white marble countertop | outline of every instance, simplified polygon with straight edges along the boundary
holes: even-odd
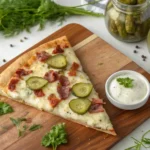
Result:
[[[84,17],[75,16],[67,19],[66,20],[61,26],[57,24],[47,23],[44,30],[40,31],[36,31],[38,30],[38,26],[36,26],[31,29],[31,33],[23,32],[18,35],[14,37],[8,38],[4,38],[4,37],[0,32],[0,66],[4,64],[3,60],[4,58],[7,62],[13,58],[32,46],[41,40],[59,29],[68,24],[72,23],[76,23],[80,24],[84,26],[91,31],[99,36],[113,46],[118,50],[129,57],[145,70],[150,73],[150,54],[148,51],[147,45],[146,44],[146,40],[143,41],[138,43],[124,43],[117,40],[110,35],[107,30],[105,26],[104,18]],[[150,130],[150,119],[149,119],[138,128],[113,147],[111,150],[123,150],[128,147],[132,146],[134,144],[130,137],[132,136],[137,138],[140,139],[144,132],[148,130]],[[72,1],[74,0],[57,0],[60,4],[71,5],[76,5],[81,4],[81,0]],[[134,51],[137,44],[140,48],[137,54],[133,54],[133,49]],[[147,56],[147,60],[146,61],[142,61],[141,55],[145,55]],[[14,45],[14,47],[10,47],[10,43]],[[23,38],[25,37],[29,38],[26,40]],[[23,42],[19,42],[22,38]]]

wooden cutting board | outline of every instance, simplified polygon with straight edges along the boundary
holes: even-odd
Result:
[[[150,99],[145,106],[141,108],[136,110],[130,111],[121,110],[117,108],[110,104],[106,97],[104,87],[106,79],[113,73],[117,71],[127,69],[136,71],[141,73],[150,80],[150,75],[124,55],[122,54],[107,43],[85,28],[77,24],[71,24],[66,26],[35,45],[31,48],[26,51],[28,51],[44,43],[64,35],[66,35],[74,49],[77,56],[80,60],[83,66],[84,70],[88,75],[93,83],[96,90],[99,94],[107,103],[105,107],[110,117],[116,131],[118,135],[115,137],[83,126],[63,119],[55,116],[48,113],[37,110],[34,108],[18,103],[6,98],[1,97],[1,101],[6,101],[13,107],[15,112],[13,113],[2,116],[0,116],[0,150],[46,150],[46,148],[42,147],[40,143],[43,136],[51,129],[52,125],[62,122],[66,122],[66,127],[68,134],[68,144],[59,147],[58,150],[104,150],[109,149],[116,143],[131,132],[143,122],[150,117]],[[27,132],[24,137],[18,138],[16,127],[13,126],[9,118],[10,117],[16,118],[19,117],[23,117],[32,118],[32,123],[42,124],[43,128],[39,130],[32,132]],[[0,68],[1,73],[7,66],[13,62],[16,58]]]

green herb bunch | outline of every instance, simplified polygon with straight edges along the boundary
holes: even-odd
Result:
[[[132,138],[134,141],[135,145],[130,147],[124,150],[139,150],[142,148],[140,147],[149,148],[150,150],[150,138],[146,138],[146,136],[149,132],[150,134],[150,130],[149,130],[145,133],[144,133],[140,141],[132,137]]]
[[[117,78],[117,82],[118,81],[120,85],[122,85],[126,88],[132,88],[133,86],[133,82],[134,80],[128,77],[124,78]]]
[[[41,29],[43,28],[45,24],[48,20],[52,21],[56,21],[60,22],[64,21],[64,20],[66,16],[77,15],[85,15],[98,17],[102,16],[102,14],[91,12],[80,7],[86,5],[82,5],[73,7],[62,6],[57,4],[51,0],[0,0],[0,31],[6,36],[11,36],[19,33],[24,30],[30,31],[30,27],[35,26],[33,25],[39,24]],[[85,4],[87,5],[96,3],[99,1],[94,1],[91,3]]]
[[[67,143],[67,137],[66,139],[67,134],[65,130],[65,124],[63,123],[56,125],[52,127],[52,128],[42,139],[42,145],[46,147],[52,146],[53,150],[57,150],[56,149],[58,145]]]

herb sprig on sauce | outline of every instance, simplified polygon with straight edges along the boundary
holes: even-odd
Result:
[[[146,148],[150,148],[150,138],[148,138],[146,137],[149,132],[150,134],[150,130],[149,130],[145,133],[144,133],[140,141],[136,139],[133,137],[132,138],[134,141],[135,145],[130,147],[124,150],[140,150],[142,146],[143,147]]]
[[[124,86],[126,88],[132,88],[133,86],[133,82],[134,80],[128,77],[124,78],[117,78],[117,82],[119,82],[119,84]]]

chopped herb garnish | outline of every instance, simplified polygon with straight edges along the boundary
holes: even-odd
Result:
[[[118,81],[120,85],[122,85],[126,88],[132,88],[133,86],[133,82],[134,80],[128,77],[124,78],[117,78],[117,82]]]
[[[150,138],[146,138],[146,136],[149,132],[150,134],[150,130],[149,130],[145,133],[144,133],[140,141],[136,139],[133,137],[132,138],[134,141],[135,145],[130,147],[124,150],[140,150],[142,146],[143,147],[146,148],[150,148]]]
[[[30,131],[34,131],[39,129],[42,128],[42,125],[38,124],[33,124],[29,129]]]
[[[18,133],[19,138],[20,137],[24,135],[28,127],[26,126],[28,125],[24,125],[22,130],[19,130]]]
[[[21,123],[24,121],[26,121],[26,118],[21,118],[13,119],[15,118],[10,118],[10,119],[15,126],[16,126],[18,131],[18,135],[19,137],[24,135],[25,131],[26,131],[27,127],[25,124],[23,127],[22,129],[21,127]]]
[[[21,122],[26,121],[26,118],[21,118],[13,119],[15,118],[10,118],[10,119],[13,123],[14,125],[19,126]]]
[[[13,108],[8,104],[4,102],[0,102],[0,115],[2,115],[7,114],[13,112]]]
[[[24,122],[28,123],[28,119],[24,118],[20,118],[14,119],[15,118],[10,118],[10,119],[15,126],[17,127],[18,133],[18,137],[23,136],[27,130],[28,128],[28,127],[25,123],[22,127],[22,122]],[[29,131],[34,131],[39,129],[43,126],[39,124],[32,124],[34,125],[30,126]]]
[[[56,150],[57,148],[57,146],[61,145],[59,144],[63,144],[67,143],[67,134],[65,130],[65,124],[63,123],[56,125],[52,127],[52,128],[42,139],[42,140],[41,144],[46,147],[52,146],[53,150]]]
[[[57,21],[60,23],[65,20],[65,17],[76,15],[80,15],[91,16],[99,17],[103,16],[103,14],[97,13],[81,8],[83,6],[97,3],[100,1],[98,0],[93,0],[93,1],[88,3],[88,4],[77,6],[70,7],[66,6],[62,6],[56,3],[52,0],[1,0],[0,3],[0,31],[6,36],[10,36],[15,35],[19,33],[24,30],[28,31],[29,32],[31,27],[35,25],[39,24],[41,30],[44,26],[48,20],[51,21]]]

